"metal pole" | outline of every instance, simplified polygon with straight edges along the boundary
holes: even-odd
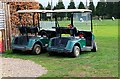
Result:
[[[87,2],[88,4],[87,0],[86,1],[86,9],[88,9]]]
[[[52,4],[53,6],[52,0],[51,1],[51,11],[52,9]],[[51,14],[51,22],[52,20],[52,12]]]
[[[51,1],[51,11],[52,9],[52,4],[53,6],[52,0]]]
[[[35,26],[35,13],[33,13],[33,26]]]

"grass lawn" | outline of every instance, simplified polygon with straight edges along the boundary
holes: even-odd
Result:
[[[27,60],[31,60],[38,64],[43,65],[41,66],[45,67],[48,71],[49,72],[41,77],[118,77],[118,20],[114,21],[110,20],[106,20],[100,21],[95,20],[94,22],[93,20],[94,29],[94,33],[96,37],[97,47],[98,45],[98,51],[96,52],[84,52],[77,58],[70,58],[66,56],[50,56],[46,53],[40,54],[42,55],[37,55],[21,54],[17,53],[15,54],[8,52],[3,54],[3,57],[18,58],[24,59]]]

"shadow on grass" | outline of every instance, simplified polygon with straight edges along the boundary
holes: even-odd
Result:
[[[47,55],[50,57],[57,58],[75,58],[73,57],[72,57],[70,53],[55,53],[55,54],[51,56]],[[87,51],[83,51],[85,52],[81,52],[80,56],[83,55],[92,53],[96,53],[95,52]]]
[[[72,57],[71,57],[70,53],[54,53],[54,55],[50,56],[49,55],[47,51],[42,52],[40,55],[36,55],[31,53],[31,51],[24,52],[20,51],[14,53],[10,50],[8,51],[7,51],[1,55],[6,56],[13,56],[11,55],[16,56],[36,56],[34,57],[38,56],[43,57],[56,58],[74,58]],[[85,52],[81,52],[80,56],[83,55],[93,53],[95,52],[87,51],[83,51]]]
[[[21,55],[35,55],[37,54],[33,54],[32,51],[24,51],[24,52],[19,50],[15,52],[12,52],[12,50],[9,50],[5,52],[4,51],[3,56],[4,54],[8,54]],[[40,54],[42,54],[46,53],[46,51],[44,51]]]

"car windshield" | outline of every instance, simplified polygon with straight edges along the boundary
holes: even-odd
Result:
[[[53,17],[51,20],[51,14],[53,13],[49,13],[45,14],[41,14],[41,18],[40,25],[41,29],[46,30],[56,30],[51,27],[55,27],[55,19]]]
[[[91,31],[91,13],[90,12],[80,13],[76,12],[78,13],[73,13],[73,22],[74,28],[75,26],[78,30],[83,31]],[[58,22],[60,27],[69,27],[69,26],[71,23],[71,18],[64,19],[66,18],[63,19],[65,20],[60,20],[62,19],[58,17]]]
[[[75,27],[79,30],[87,31],[91,31],[91,16],[90,12],[85,12],[87,13],[74,13],[73,16],[73,23],[74,27]]]

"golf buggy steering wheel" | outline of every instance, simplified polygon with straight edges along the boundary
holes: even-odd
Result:
[[[40,37],[45,37],[43,36],[48,37],[47,32],[45,31],[41,31],[40,35],[42,36]]]

